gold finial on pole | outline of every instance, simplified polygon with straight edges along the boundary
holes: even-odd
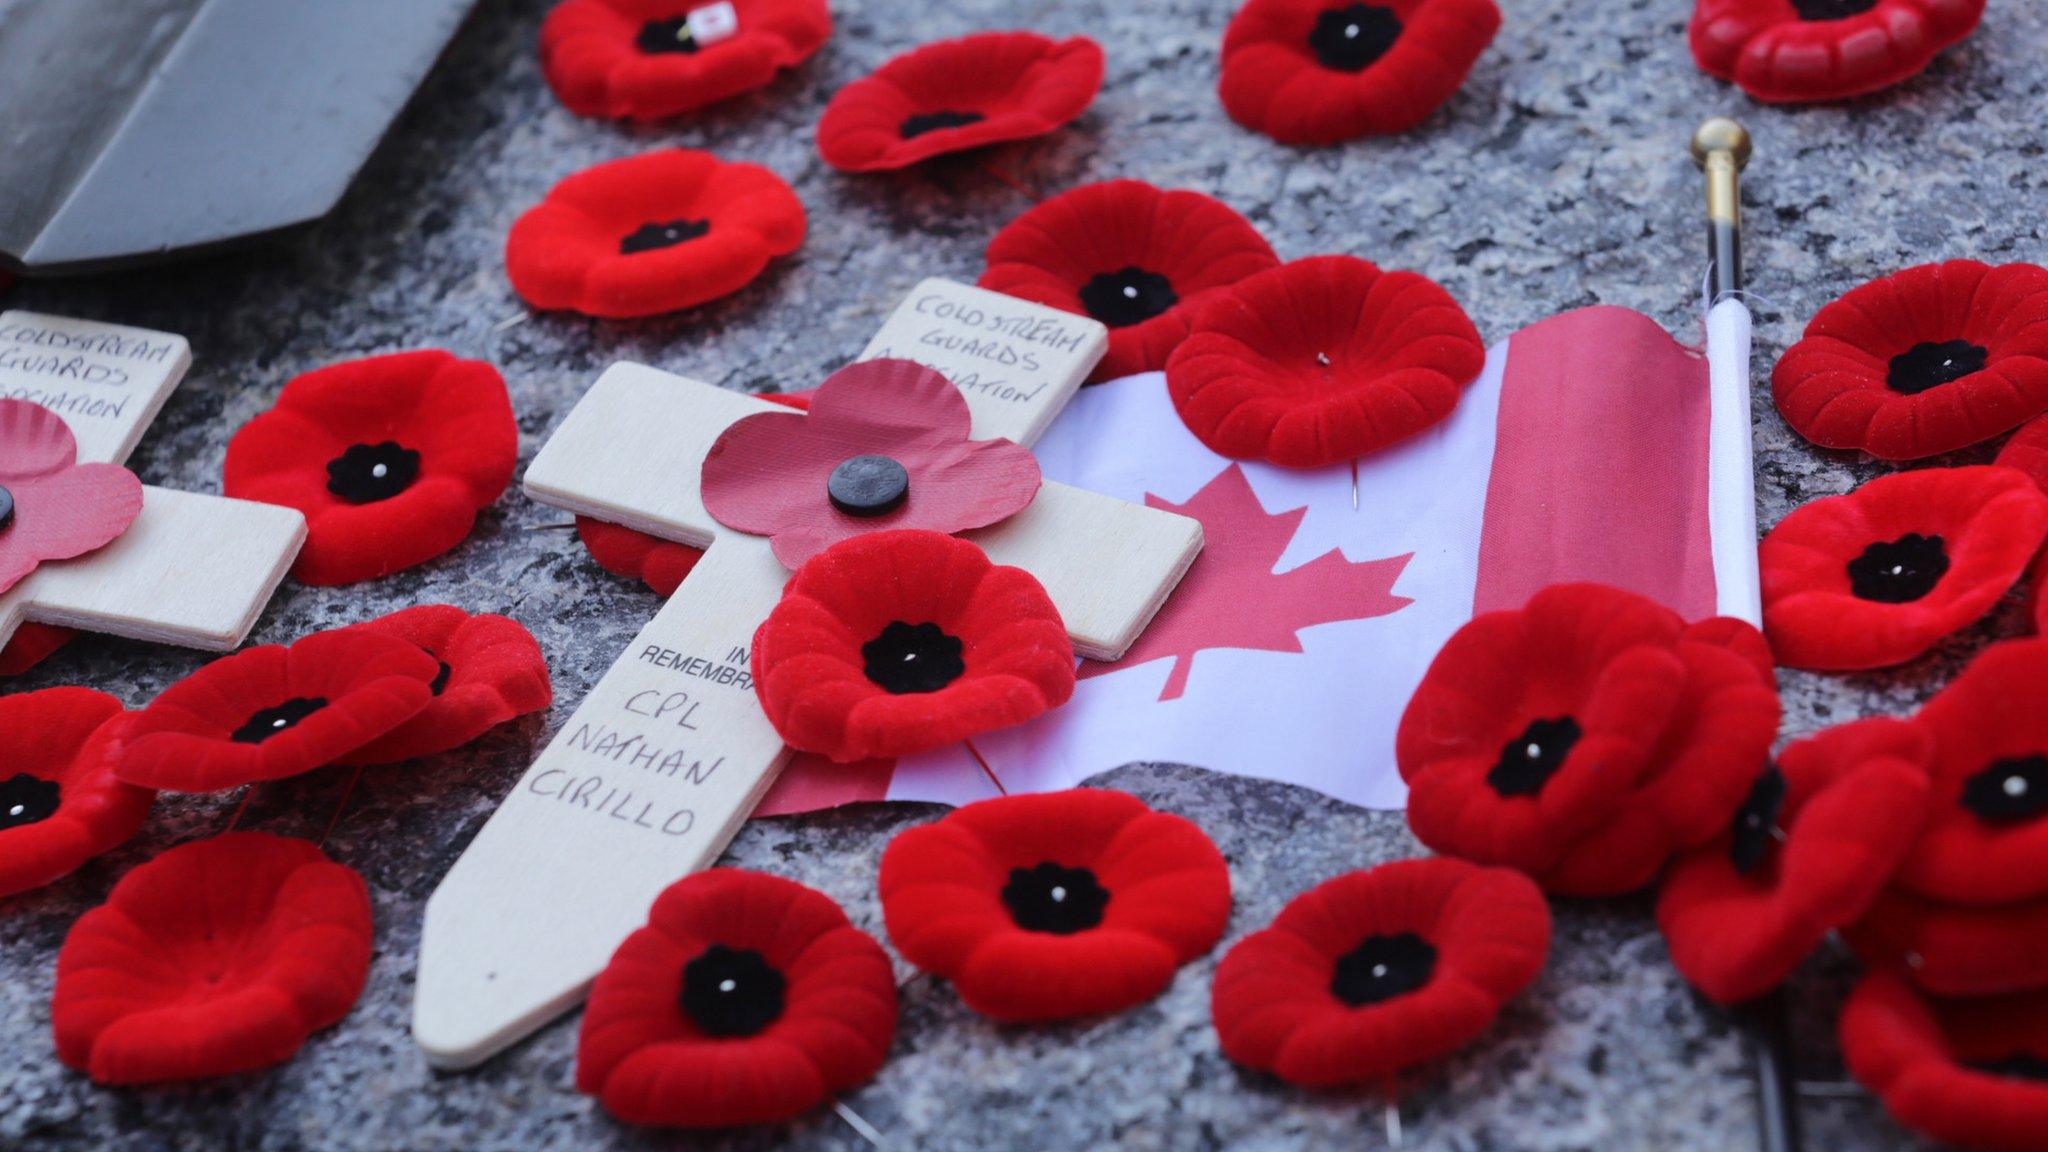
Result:
[[[1696,131],[1691,143],[1692,155],[1705,174],[1713,276],[1713,297],[1716,301],[1741,289],[1739,176],[1752,156],[1752,142],[1746,130],[1736,120],[1717,116],[1704,122]]]

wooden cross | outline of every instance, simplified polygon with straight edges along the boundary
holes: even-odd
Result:
[[[147,486],[142,510],[128,530],[109,545],[74,560],[47,562],[0,597],[0,645],[27,621],[219,652],[241,644],[292,563],[307,536],[304,516],[295,509]],[[20,311],[0,312],[0,398],[27,399],[62,415],[77,441],[79,462],[123,463],[191,363],[187,342],[176,335]]]
[[[528,493],[541,502],[708,549],[680,588],[594,688],[458,860],[426,905],[412,1027],[430,1063],[451,1069],[474,1066],[579,1002],[620,941],[643,922],[656,894],[679,877],[714,863],[790,755],[758,705],[749,674],[748,644],[790,575],[771,553],[767,539],[725,529],[705,511],[699,492],[702,463],[715,440],[735,421],[758,412],[786,411],[759,399],[636,365],[618,364],[605,371],[540,452],[524,478]],[[1049,482],[1024,511],[996,525],[965,534],[999,563],[1025,567],[1042,581],[1084,656],[1112,661],[1129,649],[1202,546],[1197,521]],[[1044,430],[1106,349],[1106,330],[1095,321],[944,281],[927,279],[892,316],[861,357],[915,358],[947,376],[969,401],[975,438],[1005,437],[1028,445]]]

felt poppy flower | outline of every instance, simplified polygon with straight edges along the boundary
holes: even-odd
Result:
[[[32,622],[24,622],[17,627],[4,646],[0,646],[0,677],[18,676],[31,670],[76,636],[75,630]]]
[[[1755,99],[1775,103],[1799,103],[1837,100],[1885,89],[1917,75],[1943,50],[1966,38],[1977,27],[1986,0],[1698,0],[1690,28],[1690,42],[1697,65],[1710,76],[1733,81]]]
[[[790,746],[843,763],[909,755],[1024,722],[1066,701],[1074,690],[1076,662],[1064,624],[1039,582],[1023,569],[994,565],[970,542],[932,532],[905,530],[867,534],[835,545],[800,567],[752,640],[751,666],[757,694],[771,723]]]
[[[1706,843],[1722,832],[1744,802],[1776,738],[1781,711],[1774,678],[1763,675],[1738,647],[1682,637],[1675,650],[1684,668],[1684,680],[1669,724],[1651,751],[1650,770],[1605,820],[1569,845],[1557,862],[1537,877],[1546,890],[1559,895],[1592,897],[1619,895],[1647,887],[1674,853]]]
[[[1551,934],[1550,910],[1535,883],[1515,872],[1443,858],[1398,861],[1338,876],[1291,900],[1269,927],[1244,938],[1226,954],[1218,968],[1212,992],[1212,1015],[1224,1054],[1241,1065],[1270,1072],[1293,1084],[1317,1088],[1383,1082],[1400,1070],[1441,1057],[1469,1043],[1489,1026],[1505,1003],[1523,991],[1543,968]]]
[[[1108,351],[1090,374],[1093,382],[1164,369],[1172,350],[1188,335],[1195,312],[1226,286],[1280,263],[1269,244],[1248,221],[1217,199],[1189,190],[1162,190],[1139,180],[1117,180],[1083,186],[1042,201],[1005,226],[989,243],[981,287],[1093,318],[1110,327]]]
[[[0,594],[30,575],[42,562],[71,559],[101,548],[127,530],[141,510],[143,497],[140,481],[124,468],[114,464],[76,462],[76,439],[61,416],[36,402],[0,398]]]
[[[1984,466],[1951,469],[1929,468],[1879,477],[1846,495],[1819,499],[1794,510],[1765,536],[1759,551],[1765,624],[1776,657],[1789,666],[1816,670],[1858,670],[1896,665],[1924,653],[1944,637],[1980,618],[2015,584],[2048,536],[2048,497],[2022,473],[2010,468]]]
[[[909,962],[953,982],[970,1008],[1000,1022],[1040,1022],[1117,1012],[1152,999],[1166,989],[1178,967],[1207,952],[1221,938],[1232,904],[1226,860],[1200,828],[1179,816],[1153,811],[1132,795],[1109,790],[1075,789],[1053,793],[999,797],[961,807],[935,823],[907,830],[892,839],[882,858],[879,886],[889,938]]]
[[[1249,0],[1230,21],[1223,40],[1220,96],[1226,111],[1239,124],[1286,144],[1328,145],[1362,136],[1400,133],[1416,127],[1454,95],[1501,25],[1501,13],[1491,0]]]
[[[1014,31],[982,33],[924,45],[890,60],[874,73],[841,89],[829,102],[816,132],[823,159],[836,168],[851,173],[900,169],[938,155],[1045,135],[1078,118],[1094,100],[1104,78],[1105,60],[1101,46],[1085,36],[1056,41],[1032,32]]]
[[[1969,906],[1928,899],[1896,884],[1885,890],[1861,919],[1841,930],[1843,939],[1865,964],[1900,975],[1933,995],[1957,997],[1990,996],[2048,988],[2048,898],[1999,905]]]
[[[1600,585],[1570,583],[1539,591],[1522,609],[1481,614],[1455,632],[1435,657],[1408,705],[1397,731],[1396,760],[1409,789],[1408,820],[1417,838],[1438,852],[1486,864],[1504,864],[1539,876],[1555,867],[1574,843],[1610,818],[1654,768],[1661,743],[1686,695],[1687,666],[1677,649],[1684,626],[1675,613],[1640,596]]]
[[[1231,286],[1197,315],[1192,332],[1171,355],[1166,370],[1169,396],[1187,428],[1214,452],[1235,459],[1262,459],[1285,467],[1314,468],[1352,459],[1406,439],[1444,420],[1485,364],[1485,349],[1471,319],[1447,292],[1425,277],[1406,271],[1387,272],[1352,256],[1311,257],[1252,275]]]
[[[206,792],[291,776],[335,762],[419,715],[434,700],[433,685],[441,673],[441,661],[418,645],[380,632],[351,628],[310,635],[288,646],[271,645],[248,649],[213,662],[168,688],[132,719],[116,743],[114,773],[138,786],[188,792]]]
[[[2003,446],[1993,462],[1998,465],[2017,469],[2025,473],[2044,491],[2048,491],[2048,414],[2033,419],[2019,429]]]
[[[59,1059],[102,1084],[140,1084],[200,1079],[266,1068],[287,1061],[311,1035],[346,1017],[364,988],[372,952],[371,908],[366,884],[354,870],[333,862],[310,842],[241,831],[175,847],[126,874],[103,905],[78,918],[59,953],[51,1014]]]
[[[506,267],[515,290],[535,310],[568,310],[596,317],[634,318],[682,310],[734,293],[758,277],[773,259],[796,251],[806,232],[806,216],[800,199],[778,175],[760,165],[722,162],[707,151],[669,149],[599,164],[565,178],[513,225],[507,240]]]
[[[2037,993],[1961,1001],[1928,1001],[1893,976],[1878,972],[1861,980],[1844,1005],[1840,1021],[1841,1050],[1851,1075],[1877,1095],[1897,1122],[1944,1144],[1988,1152],[2036,1152],[2048,1127],[2048,994]]]
[[[223,489],[228,496],[298,508],[307,517],[308,537],[292,571],[295,578],[310,585],[346,584],[387,575],[445,554],[469,536],[479,512],[493,503],[509,484],[516,460],[517,430],[507,389],[497,370],[485,362],[459,359],[444,351],[424,350],[344,361],[298,376],[285,386],[273,407],[238,430],[227,448]]]
[[[655,121],[693,111],[767,85],[780,70],[797,66],[816,52],[830,34],[832,22],[825,0],[567,0],[549,12],[540,32],[541,65],[549,84],[568,109],[582,115]]]
[[[807,413],[758,413],[735,422],[715,440],[702,468],[702,498],[707,511],[727,528],[768,537],[777,559],[793,570],[839,541],[882,530],[918,529],[951,534],[996,523],[1029,506],[1042,484],[1038,463],[1029,450],[1005,439],[970,440],[971,412],[961,391],[937,371],[908,359],[877,359],[854,363],[835,372],[818,388]]]
[[[435,659],[439,670],[430,685],[432,698],[425,708],[391,731],[340,757],[342,764],[384,764],[428,756],[465,745],[499,724],[548,707],[553,699],[546,660],[537,641],[521,623],[500,615],[472,615],[453,605],[433,604],[404,609],[352,627],[359,630],[390,636],[412,645]]]
[[[852,925],[837,904],[816,890],[770,875],[721,867],[687,876],[665,889],[653,904],[648,923],[624,940],[594,984],[584,1014],[577,1050],[576,1085],[622,1121],[701,1129],[788,1120],[873,1076],[887,1056],[899,1010],[890,962],[874,939]]]
[[[154,793],[119,781],[110,771],[111,732],[124,715],[117,698],[84,688],[59,687],[0,698],[0,898],[39,887],[74,871],[86,861],[121,844],[138,830],[153,803]]]
[[[1773,394],[1780,413],[1794,430],[1821,447],[1861,450],[1885,460],[1913,460],[1957,450],[1997,436],[2048,410],[2048,270],[2031,264],[1990,265],[1962,260],[1914,267],[1862,285],[1822,308],[1773,372]]]
[[[1912,725],[1882,716],[1839,726],[1788,746],[1776,766],[1764,769],[1720,838],[1674,861],[1659,893],[1655,912],[1675,965],[1691,984],[1720,1004],[1751,1000],[1780,985],[1829,933],[1858,919],[1876,900],[1920,830],[1928,800],[1927,741]]]

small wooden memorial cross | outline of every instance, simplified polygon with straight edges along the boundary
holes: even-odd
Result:
[[[243,642],[307,537],[304,517],[296,509],[146,486],[141,513],[123,534],[105,547],[69,561],[46,562],[0,597],[0,645],[25,621],[215,651],[230,650]],[[32,400],[62,416],[76,438],[78,462],[122,463],[127,458],[191,363],[187,342],[176,335],[20,311],[0,312],[0,398]]]
[[[667,884],[716,860],[790,755],[755,699],[747,650],[754,630],[773,608],[789,575],[766,540],[725,528],[708,514],[699,495],[702,464],[719,435],[743,416],[785,410],[759,399],[628,363],[602,374],[540,452],[525,476],[526,490],[541,502],[708,549],[688,578],[593,689],[458,860],[427,904],[420,948],[413,1033],[432,1064],[472,1067],[572,1007]],[[1022,567],[1040,578],[1083,656],[1113,661],[1129,648],[1192,562],[1202,543],[1197,521],[1049,482],[1026,509],[995,525],[963,534],[1000,563]],[[1106,349],[1106,330],[1095,321],[945,281],[927,279],[892,316],[862,356],[916,359],[944,374],[967,397],[975,438],[1005,437],[1028,445],[1044,431]]]

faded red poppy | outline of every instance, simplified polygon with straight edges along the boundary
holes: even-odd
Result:
[[[440,675],[440,660],[420,647],[390,635],[353,628],[310,635],[293,644],[253,647],[215,661],[168,688],[134,718],[116,743],[114,772],[129,783],[163,790],[205,792],[291,776],[335,762],[421,713],[433,700],[432,684]]]
[[[242,831],[179,846],[132,870],[116,885],[105,904],[78,918],[59,953],[51,1016],[60,1060],[103,1084],[141,1084],[215,1077],[273,1066],[291,1058],[311,1035],[344,1019],[362,992],[372,953],[371,907],[366,886],[357,872],[329,860],[310,842]]]
[[[1516,872],[1442,858],[1393,862],[1339,876],[1293,899],[1269,927],[1244,938],[1226,954],[1216,973],[1211,1011],[1224,1054],[1241,1064],[1309,1088],[1381,1083],[1399,1070],[1439,1058],[1471,1042],[1489,1026],[1505,1003],[1523,991],[1543,969],[1552,929],[1548,906],[1535,884]]]
[[[1481,614],[1454,633],[1435,658],[1404,712],[1397,734],[1397,762],[1409,788],[1408,820],[1417,838],[1438,852],[1482,863],[1507,865],[1539,876],[1556,867],[1576,842],[1606,821],[1655,770],[1662,740],[1675,721],[1687,687],[1687,666],[1676,649],[1684,626],[1675,613],[1640,596],[1600,585],[1576,584],[1547,587],[1521,609]]]
[[[18,676],[31,670],[75,636],[75,630],[30,622],[25,622],[17,626],[0,651],[0,677]]]
[[[472,615],[450,604],[419,605],[353,626],[361,630],[391,636],[422,650],[437,661],[439,671],[430,685],[433,697],[425,708],[398,727],[340,758],[347,764],[383,764],[419,758],[466,745],[496,725],[548,707],[553,698],[546,660],[537,641],[521,623],[500,615]]]
[[[1180,817],[1151,810],[1134,796],[1109,790],[1075,789],[1061,792],[1001,797],[964,806],[934,823],[904,831],[892,840],[882,858],[879,886],[889,937],[907,961],[953,982],[967,1005],[986,1016],[1004,1022],[1038,1022],[1117,1012],[1152,999],[1166,989],[1178,967],[1210,950],[1221,936],[1231,909],[1230,879],[1224,858],[1200,828]]]
[[[345,584],[388,575],[445,554],[467,538],[480,511],[494,503],[509,484],[516,461],[517,428],[504,380],[493,366],[430,349],[344,361],[298,376],[285,386],[273,407],[239,429],[227,448],[223,488],[228,496],[297,508],[307,516],[308,538],[292,570],[295,579],[313,585]]]
[[[1981,618],[2015,584],[2048,536],[2048,497],[2017,469],[1986,467],[1923,469],[1878,477],[1847,495],[1818,499],[1793,511],[1765,536],[1759,550],[1765,623],[1774,653],[1787,666],[1820,670],[1853,670],[1891,666],[1921,655],[1946,636]]]
[[[1780,985],[1831,932],[1858,919],[1877,898],[1922,826],[1928,797],[1927,742],[1911,725],[1887,718],[1873,718],[1836,727],[1786,747],[1779,764],[1761,773],[1720,838],[1675,860],[1659,892],[1656,914],[1676,968],[1698,989],[1720,1004],[1751,1000]]]
[[[816,52],[830,34],[832,22],[825,0],[566,0],[549,12],[540,34],[541,67],[551,87],[570,110],[582,115],[656,121],[696,110],[767,85],[780,70],[795,67]]]
[[[1988,265],[1962,260],[1914,267],[1862,285],[1824,307],[1807,326],[1804,336],[1780,358],[1773,375],[1773,394],[1780,413],[1794,430],[1821,447],[1862,450],[1885,460],[1914,460],[1964,448],[1999,435],[2048,410],[2048,270],[2031,264]]]
[[[1076,119],[1092,102],[1102,83],[1106,61],[1098,43],[1083,36],[1058,42],[1032,32],[1014,31],[982,33],[923,45],[888,61],[876,72],[841,89],[829,102],[816,132],[820,153],[833,168],[855,172],[899,169],[942,154],[1045,135]]]
[[[1234,459],[1261,459],[1287,467],[1314,468],[1352,459],[1401,441],[1444,420],[1485,364],[1485,348],[1471,320],[1453,298],[1433,281],[1412,272],[1388,272],[1350,256],[1317,256],[1284,265],[1237,281],[1197,315],[1191,335],[1173,352],[1166,369],[1169,395],[1188,429],[1210,449]]]
[[[1227,113],[1240,124],[1287,144],[1331,144],[1362,136],[1400,133],[1418,126],[1456,93],[1502,23],[1500,11],[1491,0],[1249,0],[1231,20],[1223,40],[1220,96]]]
[[[1092,382],[1163,369],[1173,349],[1188,335],[1196,311],[1228,285],[1280,263],[1269,244],[1251,224],[1224,203],[1195,191],[1160,189],[1139,180],[1115,180],[1080,187],[1042,201],[1005,226],[990,242],[979,286],[1095,319],[1110,327],[1108,351],[1092,372]]]
[[[90,859],[121,844],[137,831],[151,807],[154,793],[116,780],[110,768],[111,733],[124,716],[118,699],[85,688],[61,687],[0,697],[0,898],[42,886],[70,873]]]
[[[624,940],[592,987],[577,1044],[576,1085],[622,1121],[697,1129],[789,1120],[872,1077],[887,1057],[897,1018],[897,993],[889,961],[874,939],[853,926],[832,899],[803,885],[768,875],[721,867],[687,876],[668,887],[652,905],[648,923]]]
[[[1781,710],[1773,676],[1759,675],[1758,667],[1735,646],[1687,638],[1676,646],[1686,674],[1672,720],[1651,752],[1651,770],[1606,820],[1571,844],[1556,864],[1537,877],[1548,892],[1573,896],[1613,896],[1648,886],[1675,852],[1705,844],[1723,831],[1744,802],[1776,738]]]
[[[702,498],[707,511],[727,528],[768,537],[777,559],[793,570],[831,545],[856,536],[890,529],[919,529],[951,534],[997,523],[1029,505],[1041,487],[1040,467],[1030,451],[1006,439],[970,440],[972,414],[961,391],[937,371],[908,359],[859,361],[836,371],[819,387],[807,413],[760,413],[736,421],[716,439],[702,467]]]
[[[533,309],[569,310],[597,317],[635,318],[685,309],[734,293],[758,277],[773,259],[796,251],[806,232],[806,217],[801,201],[782,178],[760,165],[722,162],[707,151],[669,149],[599,164],[565,178],[513,225],[507,241],[506,268],[516,291]]]
[[[753,638],[751,664],[757,694],[770,721],[789,746],[843,762],[911,755],[1026,721],[1068,700],[1075,684],[1075,657],[1062,620],[1038,581],[1023,569],[993,565],[977,545],[933,532],[902,530],[865,534],[832,546],[800,567]]]
[[[1689,31],[1693,54],[1702,72],[1733,81],[1755,99],[1779,104],[1838,100],[1883,89],[1916,76],[1944,49],[1966,38],[1978,25],[1986,0],[1698,0]]]
[[[143,496],[141,482],[125,468],[108,463],[76,463],[76,439],[62,417],[39,404],[23,399],[0,398],[0,594],[31,574],[42,562],[72,559],[102,547],[123,534],[142,510]]]
[[[1918,996],[1905,982],[1879,972],[1861,980],[1844,1005],[1840,1022],[1841,1049],[1850,1073],[1874,1093],[1899,1123],[1942,1143],[1987,1152],[2038,1152],[2048,1125],[2048,994],[2038,993],[1959,1001],[1931,1001]]]

